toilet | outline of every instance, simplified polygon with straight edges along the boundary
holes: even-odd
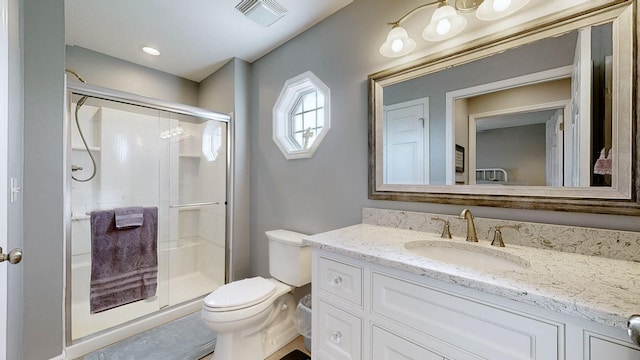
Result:
[[[296,304],[292,293],[292,289],[311,283],[311,248],[302,245],[302,239],[306,234],[281,229],[266,232],[269,251],[269,272],[272,278],[254,277],[232,282],[215,290],[204,299],[201,316],[206,325],[217,334],[216,346],[212,360],[264,359],[298,336],[294,323]]]

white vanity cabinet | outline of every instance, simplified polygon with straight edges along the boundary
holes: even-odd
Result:
[[[640,359],[640,351],[620,335],[621,331],[607,331],[602,335],[593,329],[601,330],[602,324],[589,328],[589,322],[583,320],[569,321],[570,317],[518,303],[433,279],[336,254],[315,248],[313,258],[313,280],[312,355],[315,360],[337,360],[354,359],[377,360],[405,359],[428,360],[461,360],[474,359],[521,360],[528,359],[551,360],[569,359],[582,360],[623,360]]]
[[[317,349],[314,353],[314,359],[353,360],[364,359],[362,354],[364,317],[363,316],[363,267],[321,256],[313,256],[314,270],[312,283],[313,289],[312,293],[322,293],[324,296],[312,298],[312,339]]]

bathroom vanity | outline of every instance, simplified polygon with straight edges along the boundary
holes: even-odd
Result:
[[[492,248],[486,240],[471,244],[454,235],[452,240],[440,239],[439,234],[366,224],[352,226],[308,237],[304,240],[313,247],[313,309],[312,352],[314,359],[450,359],[573,359],[612,360],[640,359],[640,349],[630,341],[626,330],[628,317],[640,309],[640,291],[637,286],[640,263],[508,244],[505,248]]]

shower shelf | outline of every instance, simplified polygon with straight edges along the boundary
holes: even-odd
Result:
[[[86,214],[76,215],[72,213],[71,220],[74,221],[89,220],[91,216]]]
[[[178,156],[181,158],[186,158],[199,159],[201,156],[201,154],[197,153],[182,153]]]
[[[74,150],[79,150],[86,151],[85,147],[83,146],[72,145],[71,149]],[[89,146],[89,150],[92,151],[98,152],[101,151],[101,147],[91,146]]]

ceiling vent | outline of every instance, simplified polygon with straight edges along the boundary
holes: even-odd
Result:
[[[285,15],[287,9],[273,0],[243,0],[235,7],[246,16],[255,22],[263,26],[268,27]]]

